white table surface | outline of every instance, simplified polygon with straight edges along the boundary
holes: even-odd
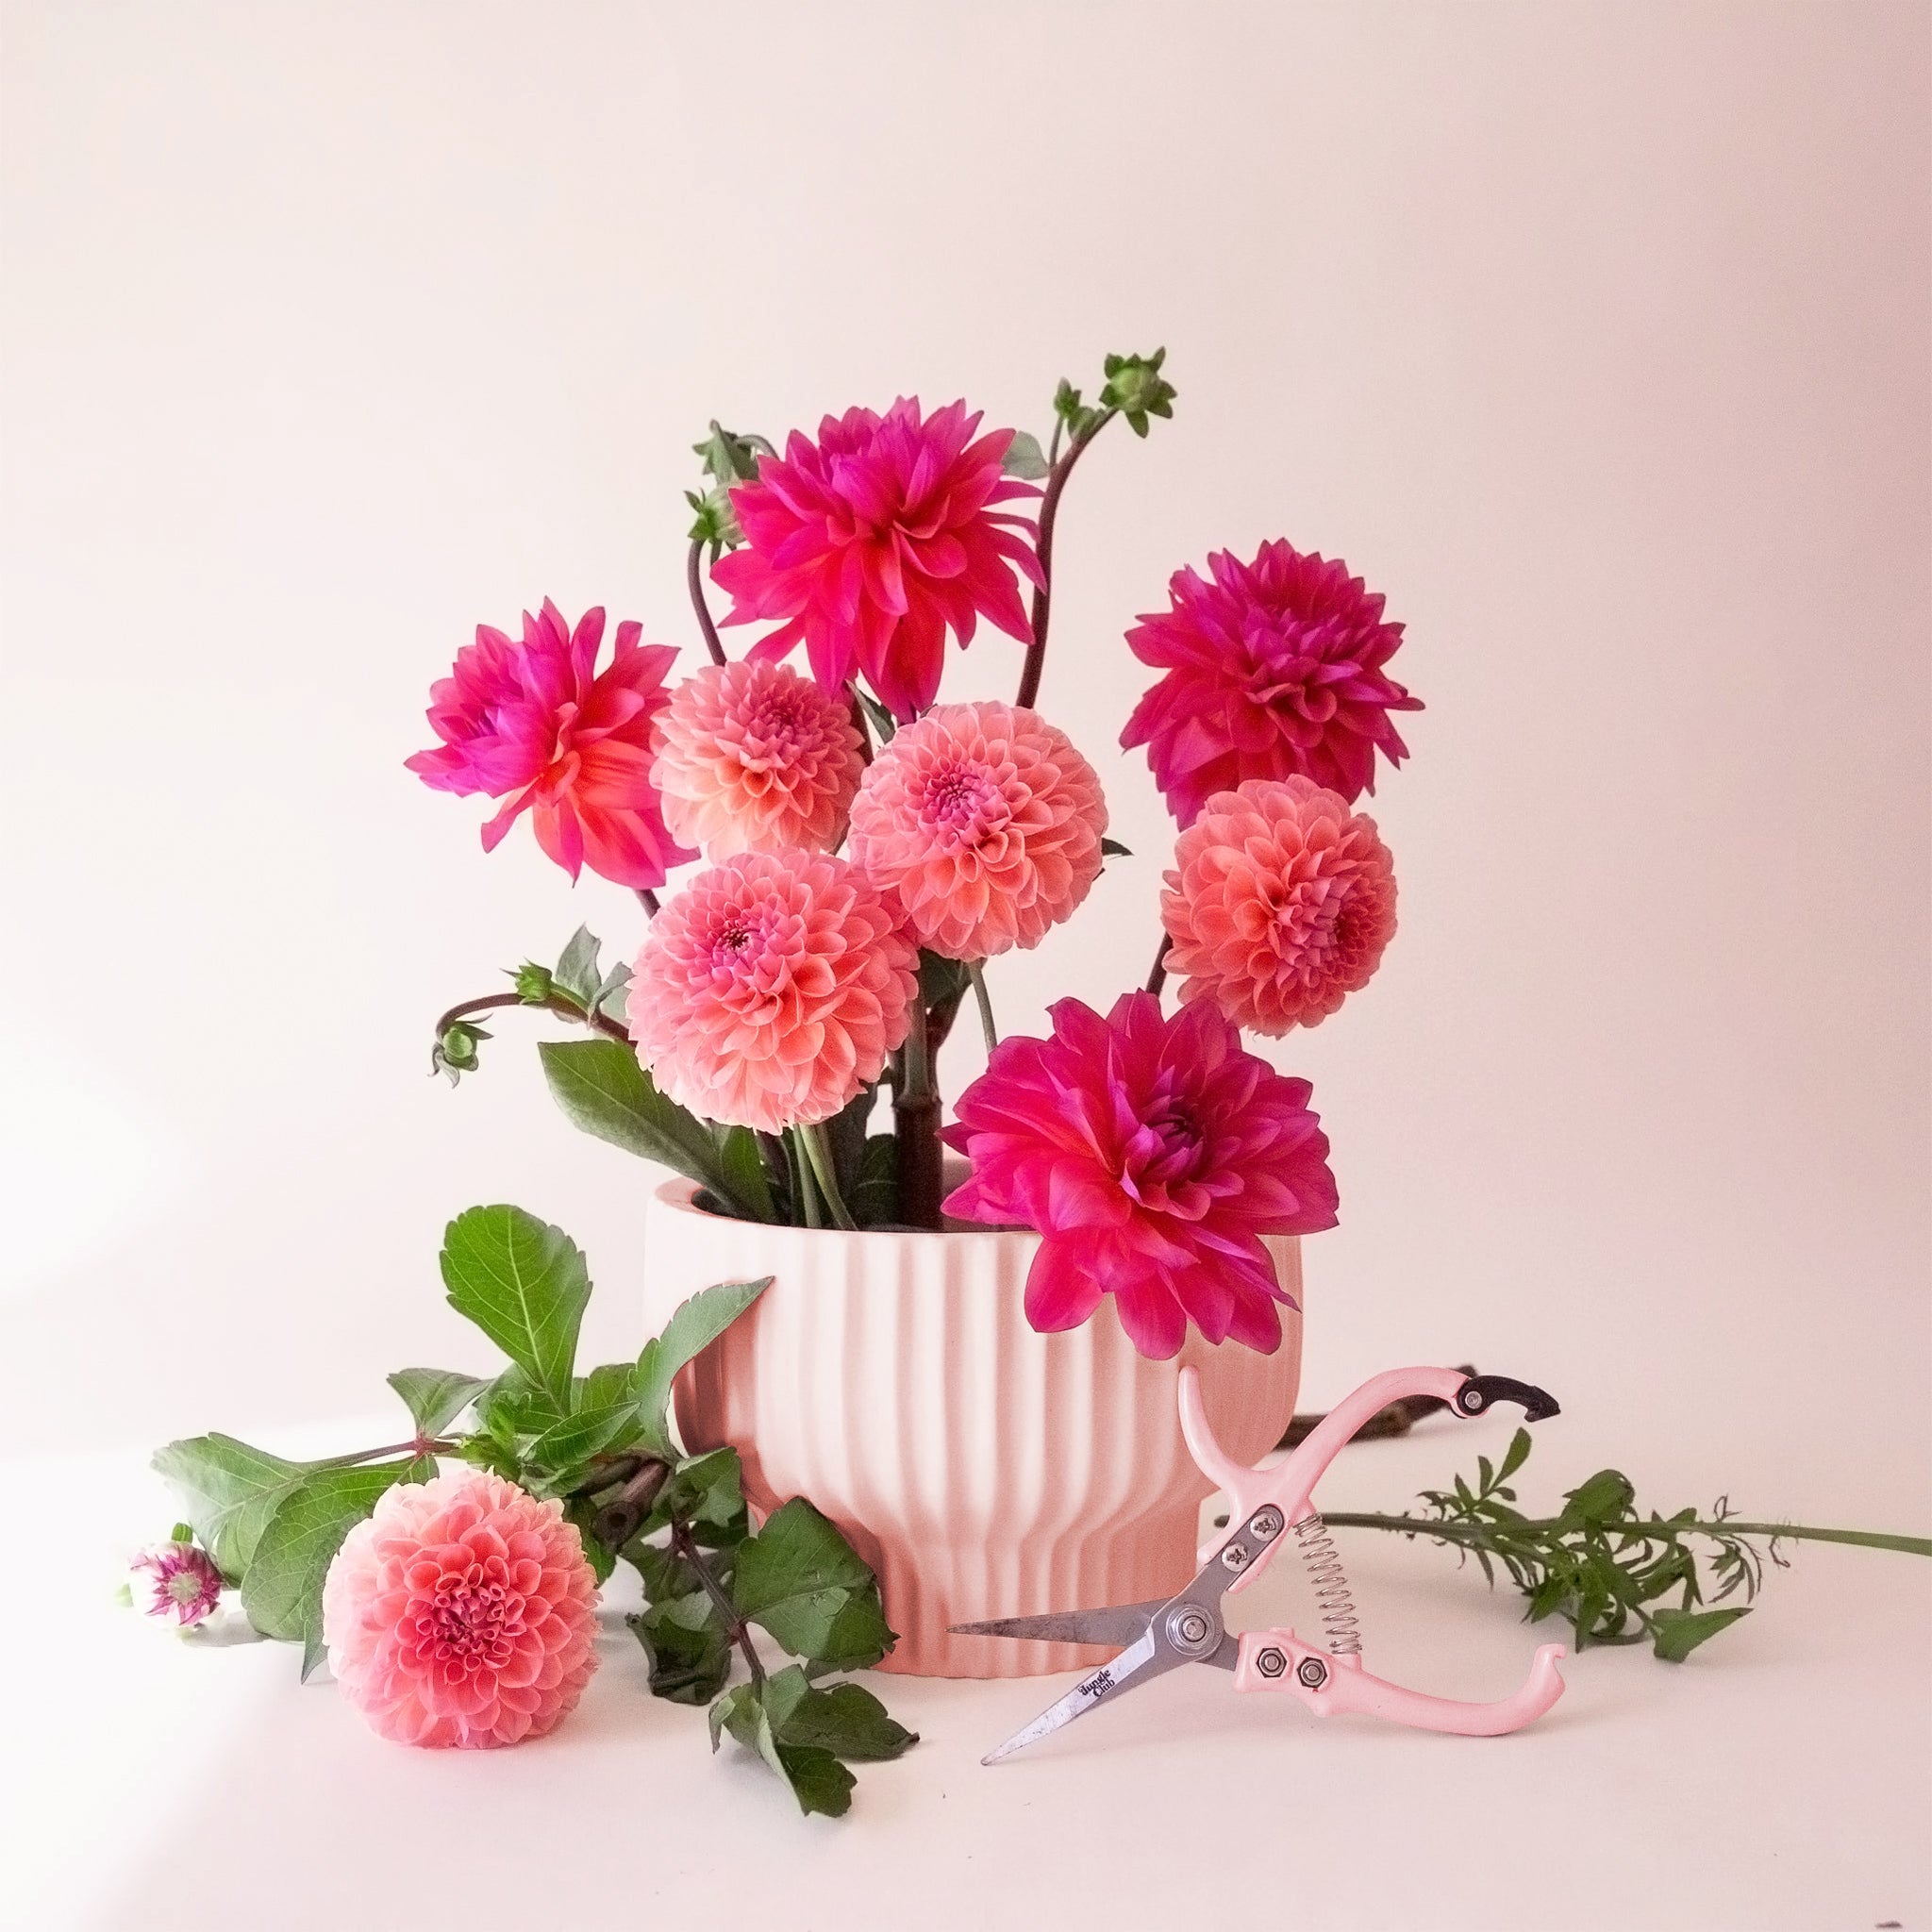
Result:
[[[66,1466],[93,1500],[86,1519],[46,1523],[69,1585],[50,1603],[18,1566],[0,1600],[9,1669],[0,1783],[0,1921],[9,1927],[408,1932],[433,1925],[762,1924],[806,1931],[1214,1924],[1252,1898],[1258,1922],[1303,1928],[1718,1928],[1726,1932],[1932,1926],[1932,1563],[1811,1545],[1773,1579],[1757,1613],[1678,1669],[1634,1649],[1595,1651],[1567,1665],[1570,1692],[1532,1731],[1494,1741],[1431,1737],[1235,1695],[1219,1673],[1178,1673],[995,1771],[976,1759],[1071,1681],[875,1681],[922,1741],[901,1763],[864,1768],[846,1821],[803,1820],[774,1780],[731,1745],[710,1757],[702,1714],[650,1699],[641,1656],[612,1608],[602,1667],[575,1716],[551,1739],[504,1753],[418,1753],[377,1740],[323,1679],[302,1688],[288,1646],[183,1642],[110,1604],[115,1553],[170,1519],[162,1490],[132,1456]],[[1441,1693],[1485,1698],[1514,1688],[1537,1638],[1443,1552],[1344,1532],[1373,1669]],[[1506,1440],[1507,1424],[1488,1423],[1351,1449],[1324,1490],[1330,1507],[1387,1507]],[[1289,1565],[1238,1603],[1252,1622],[1291,1621],[1302,1608]],[[1541,1446],[1551,1482],[1594,1468],[1575,1432]],[[8,1493],[50,1473],[16,1462]]]

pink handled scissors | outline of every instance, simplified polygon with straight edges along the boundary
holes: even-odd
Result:
[[[1334,1545],[1311,1502],[1312,1488],[1342,1445],[1377,1411],[1405,1395],[1433,1395],[1462,1418],[1481,1415],[1497,1400],[1521,1404],[1532,1423],[1555,1415],[1558,1406],[1544,1391],[1507,1377],[1422,1367],[1391,1371],[1371,1379],[1324,1418],[1285,1462],[1249,1470],[1224,1454],[1208,1425],[1196,1370],[1180,1371],[1178,1409],[1184,1437],[1198,1466],[1229,1497],[1229,1530],[1203,1554],[1202,1567],[1183,1591],[1164,1601],[956,1625],[962,1633],[1119,1645],[1119,1656],[1082,1678],[1064,1697],[982,1759],[989,1765],[1013,1755],[1122,1694],[1186,1663],[1202,1663],[1231,1671],[1240,1690],[1288,1690],[1321,1716],[1357,1711],[1418,1728],[1469,1735],[1495,1735],[1521,1728],[1544,1713],[1563,1692],[1560,1643],[1538,1648],[1526,1682],[1511,1696],[1489,1704],[1433,1697],[1377,1678],[1362,1668],[1356,1615]],[[1291,1534],[1309,1565],[1328,1642],[1324,1649],[1304,1641],[1289,1627],[1230,1634],[1223,1618],[1223,1599],[1250,1585]]]

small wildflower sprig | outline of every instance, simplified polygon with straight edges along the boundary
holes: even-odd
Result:
[[[187,1521],[134,1564],[136,1607],[184,1625],[201,1621],[230,1588],[257,1633],[302,1644],[304,1678],[327,1657],[345,1691],[382,1734],[406,1741],[465,1745],[513,1742],[566,1717],[592,1669],[591,1594],[625,1562],[641,1576],[646,1607],[628,1622],[648,1657],[653,1693],[675,1703],[710,1705],[713,1748],[726,1730],[780,1774],[806,1812],[845,1813],[855,1782],[846,1763],[896,1757],[916,1741],[861,1685],[819,1680],[877,1663],[894,1644],[874,1575],[830,1521],[801,1498],[783,1504],[753,1533],[735,1449],[685,1455],[671,1431],[670,1398],[678,1372],[758,1299],[770,1278],[720,1284],[687,1300],[633,1360],[576,1370],[578,1331],[592,1290],[587,1260],[564,1232],[510,1205],[474,1208],[448,1225],[440,1260],[448,1298],[508,1359],[493,1376],[419,1366],[388,1377],[413,1425],[408,1441],[314,1461],[292,1461],[217,1433],[167,1443],[153,1463],[179,1496]],[[541,1540],[554,1547],[524,1576],[477,1586],[457,1547],[480,1523],[499,1538]],[[511,1638],[540,1628],[570,1639],[568,1682],[537,1704]],[[388,1550],[405,1530],[420,1536],[427,1561],[377,1576],[376,1530]],[[451,1702],[442,1653],[463,1659],[463,1695]],[[527,1616],[506,1602],[506,1591],[537,1591]],[[774,1669],[759,1649],[764,1640],[791,1660]],[[394,1597],[417,1591],[391,1628]],[[567,1610],[577,1634],[551,1626]]]

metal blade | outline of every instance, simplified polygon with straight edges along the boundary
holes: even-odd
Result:
[[[1124,1650],[1145,1633],[1155,1614],[1165,1607],[1166,1598],[1130,1605],[967,1623],[950,1626],[952,1632],[1024,1640],[1098,1644]]]
[[[1083,1677],[1064,1697],[980,1760],[986,1765],[992,1765],[1048,1736],[1116,1697],[1120,1692],[1166,1673],[1188,1659],[1158,1644],[1154,1630],[1147,1629],[1140,1640],[1109,1663]]]

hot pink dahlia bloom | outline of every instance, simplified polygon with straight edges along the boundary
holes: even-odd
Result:
[[[1097,775],[1064,733],[1029,709],[989,702],[941,706],[896,734],[867,769],[852,809],[852,860],[900,909],[924,946],[950,958],[975,961],[1016,947],[1030,948],[1082,903],[1100,869],[1108,815]]]
[[[1173,575],[1168,612],[1142,616],[1126,639],[1137,658],[1166,671],[1131,714],[1121,743],[1146,746],[1157,780],[1178,822],[1189,825],[1210,795],[1252,779],[1305,774],[1351,801],[1373,787],[1377,749],[1394,765],[1407,754],[1389,713],[1423,708],[1383,668],[1402,641],[1402,625],[1383,622],[1383,596],[1369,593],[1343,563],[1296,552],[1285,540],[1263,544],[1252,564],[1224,552],[1210,556],[1211,584],[1189,567]]]
[[[517,817],[528,808],[541,849],[576,879],[583,865],[623,886],[653,888],[664,883],[667,868],[697,856],[673,843],[651,776],[653,716],[669,701],[662,683],[675,654],[674,647],[641,644],[637,622],[619,624],[613,658],[600,675],[593,670],[606,619],[602,608],[590,609],[573,632],[556,606],[546,599],[540,617],[524,616],[521,643],[491,626],[478,626],[475,642],[459,651],[451,676],[433,684],[428,720],[442,744],[410,757],[405,764],[435,789],[508,800],[481,832],[485,851],[493,850]]]
[[[144,1614],[171,1622],[184,1629],[204,1621],[217,1607],[225,1582],[211,1557],[191,1541],[174,1541],[140,1551],[129,1562],[129,1586],[133,1607]]]
[[[830,1118],[877,1077],[908,1032],[909,1003],[915,994],[917,953],[878,891],[847,861],[831,855],[742,854],[696,875],[653,920],[627,991],[627,1018],[638,1051],[661,1091],[702,1118],[773,1132]]]
[[[1169,1020],[1153,994],[1124,994],[1105,1018],[1074,998],[1054,1005],[1051,1039],[1009,1038],[993,1050],[986,1073],[962,1094],[947,1141],[969,1156],[974,1173],[943,1204],[954,1216],[991,1224],[1026,1224],[1043,1237],[1028,1276],[1024,1305],[1032,1325],[1046,1332],[1070,1327],[1091,1316],[1103,1293],[1112,1293],[1123,1326],[1143,1356],[1165,1359],[1179,1351],[1190,1317],[1210,1342],[1232,1337],[1266,1354],[1279,1346],[1281,1291],[1261,1235],[1310,1233],[1336,1224],[1338,1196],[1307,1081],[1284,1077],[1241,1047],[1236,1028],[1209,1004],[1194,1004]]]
[[[1370,817],[1353,814],[1340,795],[1296,775],[1282,781],[1249,780],[1234,791],[1214,794],[1176,843],[1175,869],[1165,874],[1161,919],[1174,942],[1165,960],[1169,973],[1183,977],[1182,1001],[1209,1000],[1233,1022],[1270,1036],[1320,1022],[1371,978],[1395,928],[1396,890],[1391,858]]]
[[[966,645],[980,615],[1023,642],[1032,636],[1013,571],[1041,581],[1029,522],[990,507],[1040,492],[1034,486],[1007,479],[1001,466],[1014,432],[1001,429],[973,440],[982,417],[958,401],[923,419],[917,397],[899,399],[883,417],[864,408],[822,420],[817,443],[793,431],[783,458],[763,458],[755,481],[733,488],[730,496],[747,542],[713,566],[712,576],[735,600],[726,624],[781,618],[783,625],[755,646],[754,657],[779,657],[804,638],[815,677],[826,691],[840,690],[858,669],[896,717],[909,719],[931,704],[938,688],[948,627]]]
[[[575,1707],[594,1668],[596,1583],[577,1533],[557,1501],[541,1502],[494,1474],[467,1467],[420,1485],[399,1484],[384,1492],[371,1517],[352,1528],[329,1568],[324,1589],[324,1626],[331,1671],[344,1694],[378,1734],[394,1741],[429,1746],[489,1747],[545,1734]]]
[[[741,661],[704,668],[678,685],[657,720],[655,780],[662,793],[666,820],[675,838],[698,847],[714,862],[746,850],[832,850],[842,837],[851,802],[864,768],[862,741],[844,700],[781,664]]]

